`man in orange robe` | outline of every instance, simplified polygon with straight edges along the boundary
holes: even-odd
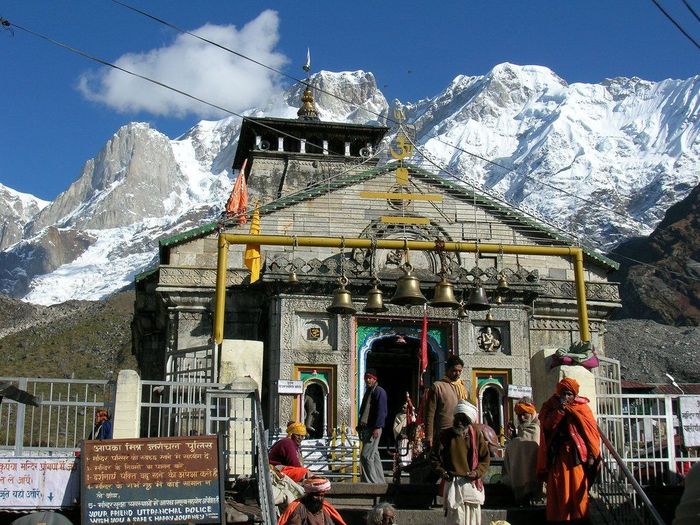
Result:
[[[547,482],[547,494],[546,517],[548,522],[573,524],[574,523],[588,523],[588,492],[590,485],[590,475],[598,464],[600,459],[600,437],[596,421],[589,407],[587,398],[578,396],[579,384],[575,379],[565,378],[557,384],[555,395],[545,402],[540,411],[541,438],[538,451],[537,466],[538,477]]]
[[[322,477],[312,476],[303,481],[303,487],[305,492],[304,496],[291,502],[285,511],[280,517],[278,521],[278,525],[346,525],[343,519],[337,511],[329,502],[325,501],[325,494],[329,491],[331,486],[330,481]]]

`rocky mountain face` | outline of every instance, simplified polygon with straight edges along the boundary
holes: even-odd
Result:
[[[435,164],[444,166],[443,176],[464,178],[592,241],[605,249],[629,237],[651,233],[669,206],[685,197],[700,182],[700,145],[697,139],[699,77],[653,83],[637,79],[612,79],[599,84],[568,84],[547,68],[501,64],[484,76],[458,76],[440,95],[413,103],[393,102],[392,108],[402,108],[418,142]],[[24,212],[13,212],[0,239],[0,292],[38,304],[54,304],[73,299],[98,299],[133,282],[133,277],[154,263],[158,239],[217,218],[231,188],[231,168],[241,119],[231,117],[218,121],[201,121],[181,137],[172,140],[145,124],[133,123],[120,128],[95,158],[87,161],[78,179],[50,205],[23,205]],[[312,76],[317,107],[323,120],[361,122],[380,121],[393,113],[370,72],[320,73]],[[303,86],[294,86],[272,107],[251,109],[249,115],[295,118]],[[10,207],[10,199],[0,190],[0,210]],[[415,163],[428,163],[416,155]]]
[[[621,282],[620,289],[623,307],[616,317],[625,318],[649,319],[666,324],[700,326],[700,186],[697,186],[686,198],[669,208],[664,218],[650,236],[630,239],[620,244],[610,255],[622,265],[610,278]]]
[[[49,203],[28,194],[18,192],[0,184],[0,250],[4,250],[22,239],[24,226],[45,207]]]

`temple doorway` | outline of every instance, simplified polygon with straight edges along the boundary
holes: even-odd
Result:
[[[398,334],[377,339],[373,342],[366,356],[365,370],[373,368],[377,371],[379,385],[387,391],[387,417],[380,442],[381,446],[394,445],[394,438],[392,430],[395,417],[402,410],[408,393],[414,406],[417,410],[420,397],[419,364],[420,339]],[[427,386],[432,383],[432,371],[437,368],[435,362],[437,361],[434,352],[428,350],[429,364],[424,377]]]

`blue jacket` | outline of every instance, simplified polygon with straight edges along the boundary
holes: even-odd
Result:
[[[374,388],[370,396],[364,396],[363,401],[360,408],[359,415],[361,417],[368,399],[370,403],[370,409],[366,428],[374,429],[384,427],[387,414],[387,397],[386,392],[382,387],[377,384]]]

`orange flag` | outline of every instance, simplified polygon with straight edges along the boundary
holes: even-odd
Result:
[[[248,194],[245,173],[247,159],[245,159],[235,182],[230,196],[226,204],[225,210],[227,217],[236,216],[238,217],[238,223],[243,224],[247,223]]]

